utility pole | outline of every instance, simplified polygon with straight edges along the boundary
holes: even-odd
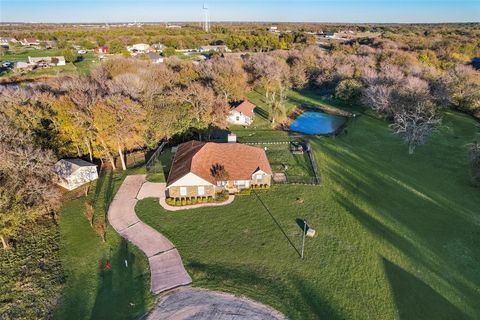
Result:
[[[305,244],[306,230],[307,223],[305,219],[303,221],[304,226],[303,224],[303,238],[302,242],[301,259],[305,258],[304,257],[304,248]]]

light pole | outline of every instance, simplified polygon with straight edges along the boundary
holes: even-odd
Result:
[[[302,242],[301,259],[305,258],[304,257],[304,248],[305,244],[306,230],[307,223],[305,219],[303,221],[303,238]]]

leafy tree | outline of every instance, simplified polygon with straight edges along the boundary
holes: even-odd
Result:
[[[364,91],[364,88],[360,82],[356,80],[352,79],[346,79],[341,81],[340,81],[335,90],[335,97],[340,100],[344,101],[350,105],[354,104],[358,102],[362,96]]]
[[[62,55],[64,56],[66,62],[72,63],[77,61],[78,57],[78,56],[74,50],[69,49],[65,49],[62,51]]]
[[[176,53],[176,52],[175,48],[171,47],[168,47],[164,49],[162,53],[166,57],[174,56]]]

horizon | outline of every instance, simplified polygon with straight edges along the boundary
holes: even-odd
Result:
[[[279,1],[270,0],[259,3],[251,0],[243,1],[217,1],[208,1],[210,20],[217,23],[256,23],[327,23],[350,24],[420,24],[443,23],[478,23],[480,19],[480,1],[464,0],[455,2],[450,0],[391,1],[383,0],[340,0],[336,1],[324,0],[315,1],[303,0],[292,3],[283,0]],[[0,0],[0,23],[126,23],[130,22],[147,23],[165,23],[172,22],[195,23],[202,21],[202,7],[204,2],[196,0],[168,1],[138,0],[85,0],[81,2],[70,0]]]

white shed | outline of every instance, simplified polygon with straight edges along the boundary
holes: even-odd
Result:
[[[54,166],[53,170],[57,178],[55,182],[68,190],[72,190],[77,188],[87,183],[98,179],[97,166],[81,159],[60,159]]]

